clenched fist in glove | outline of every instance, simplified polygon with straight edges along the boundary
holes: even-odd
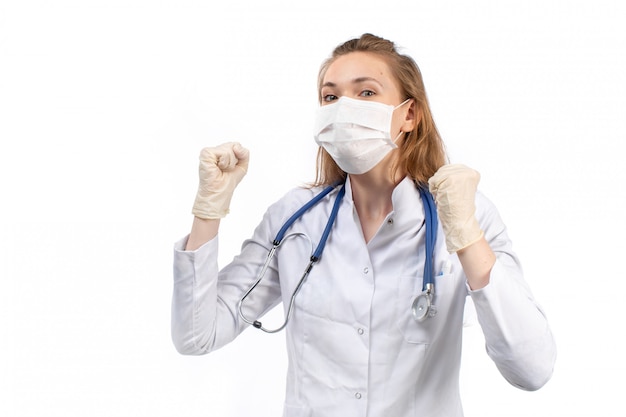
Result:
[[[249,161],[249,151],[236,142],[232,142],[213,147],[208,147],[201,150],[199,165],[199,185],[192,212],[197,217],[203,219],[220,219],[228,214],[230,202],[235,188],[246,174]]]
[[[477,171],[460,164],[449,164],[441,167],[429,180],[429,188],[436,202],[438,215],[446,238],[446,245],[449,252],[454,253],[478,241],[484,236],[475,216],[475,197],[480,175]]]

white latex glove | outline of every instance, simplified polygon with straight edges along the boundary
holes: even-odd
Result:
[[[209,147],[202,149],[199,159],[199,185],[192,212],[196,217],[204,219],[218,219],[228,215],[230,202],[235,188],[246,174],[249,161],[249,151],[236,142],[222,144],[216,147]]]
[[[475,196],[480,177],[478,172],[466,166],[459,164],[449,164],[441,167],[429,180],[429,188],[436,202],[438,215],[446,238],[446,245],[449,252],[454,253],[474,243],[483,237],[483,233],[475,216]]]

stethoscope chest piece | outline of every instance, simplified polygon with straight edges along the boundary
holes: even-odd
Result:
[[[412,306],[412,310],[413,316],[416,321],[424,321],[428,317],[434,317],[436,314],[436,309],[432,301],[432,295],[425,291],[416,297],[413,302]]]
[[[423,321],[429,317],[434,317],[437,313],[435,305],[433,303],[433,288],[432,284],[427,284],[427,288],[419,295],[415,298],[412,304],[412,310],[413,316],[416,321]]]

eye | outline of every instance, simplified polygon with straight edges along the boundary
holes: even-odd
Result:
[[[360,96],[365,97],[371,97],[373,96],[377,94],[374,91],[370,90],[363,90],[360,94]]]
[[[322,99],[325,102],[330,102],[338,99],[338,97],[332,94],[327,94],[323,96]]]

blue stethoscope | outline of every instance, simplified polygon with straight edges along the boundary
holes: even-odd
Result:
[[[336,218],[341,201],[345,194],[345,183],[343,183],[335,199],[332,210],[321,238],[291,296],[283,324],[275,329],[266,329],[259,320],[249,320],[243,313],[242,309],[244,301],[258,285],[263,278],[270,263],[278,248],[284,241],[286,233],[295,221],[337,187],[338,183],[327,187],[299,209],[284,223],[272,243],[272,247],[269,251],[268,255],[254,284],[247,290],[238,303],[238,313],[243,321],[267,333],[276,333],[285,328],[289,321],[293,311],[295,299],[303,284],[314,266],[320,259],[326,242]],[[433,303],[434,295],[434,279],[433,266],[434,260],[433,256],[437,232],[437,216],[435,203],[431,194],[423,187],[417,186],[423,202],[425,214],[426,252],[422,293],[415,298],[412,305],[412,313],[416,321],[422,321],[429,317],[433,317],[436,313],[436,309]]]

